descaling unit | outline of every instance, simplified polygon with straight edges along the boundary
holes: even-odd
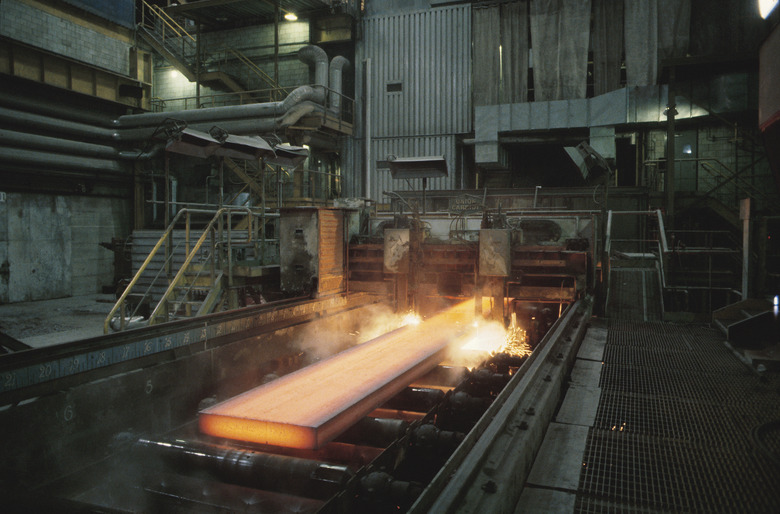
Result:
[[[4,469],[1,484],[8,508],[66,509],[87,511],[392,512],[457,511],[466,501],[490,510],[515,503],[523,487],[503,488],[502,480],[525,480],[592,309],[588,290],[597,287],[594,264],[598,259],[598,214],[591,212],[505,213],[491,219],[412,214],[375,217],[353,209],[299,208],[283,210],[280,217],[280,286],[290,299],[127,331],[55,347],[17,352],[0,356],[0,416]],[[486,466],[497,466],[492,480],[480,478]]]

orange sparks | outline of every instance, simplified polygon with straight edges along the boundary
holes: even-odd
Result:
[[[417,325],[409,324],[370,341],[244,393],[200,412],[199,423],[201,431],[212,436],[270,445],[314,450],[328,442],[435,366],[444,359],[449,343],[468,329],[474,310],[473,301],[465,301]]]

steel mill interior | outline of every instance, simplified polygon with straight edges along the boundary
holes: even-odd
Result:
[[[780,8],[769,0],[1,0],[0,5],[0,503],[1,512],[296,513],[778,513],[780,507]]]

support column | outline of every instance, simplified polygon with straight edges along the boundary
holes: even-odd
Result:
[[[670,67],[667,108],[665,112],[667,119],[666,171],[664,179],[664,187],[666,203],[666,225],[668,229],[674,229],[674,224],[675,208],[674,204],[675,188],[675,117],[677,113],[676,109],[675,92],[675,67]]]
[[[274,79],[275,87],[279,88],[279,22],[281,14],[279,4],[277,1],[274,11]],[[271,98],[275,100],[281,99],[279,92],[275,90],[272,94]]]
[[[743,234],[742,277],[742,299],[745,300],[749,298],[749,271],[750,249],[750,198],[741,199],[740,206],[740,219],[742,220],[743,228]]]
[[[133,229],[143,229],[145,224],[144,185],[142,171],[143,173],[143,167],[140,162],[136,161],[134,165],[134,200],[133,217],[134,221],[133,225]]]

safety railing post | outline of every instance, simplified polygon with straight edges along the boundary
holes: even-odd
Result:
[[[228,283],[231,288],[233,285],[233,267],[232,244],[232,212],[228,210],[227,215],[227,256],[228,278]]]
[[[190,213],[188,212],[185,219],[185,255],[189,255],[190,251],[190,240],[191,218]],[[184,296],[185,308],[185,314],[190,317],[192,313],[191,310],[192,308],[189,302],[191,298],[190,293],[188,288]]]

